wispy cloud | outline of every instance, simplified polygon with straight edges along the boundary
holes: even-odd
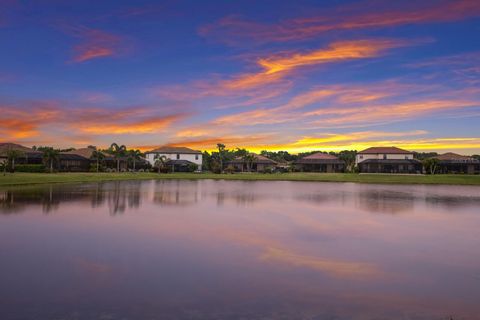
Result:
[[[172,115],[161,117],[155,117],[139,120],[128,120],[122,123],[96,122],[94,120],[81,123],[72,124],[72,126],[87,134],[102,135],[114,135],[133,134],[135,135],[156,133],[164,131],[174,123],[185,118],[185,115],[181,114]]]
[[[401,46],[408,45],[405,41],[389,39],[372,39],[370,40],[359,40],[335,42],[324,48],[308,52],[301,52],[280,56],[275,55],[270,57],[261,58],[257,62],[262,69],[262,71],[255,73],[250,73],[237,76],[230,80],[223,81],[222,84],[225,88],[232,89],[240,89],[264,85],[268,83],[276,82],[295,69],[306,66],[323,64],[349,60],[362,59],[376,57],[382,54],[385,50]]]
[[[68,34],[78,39],[79,43],[73,47],[72,52],[73,56],[71,61],[75,63],[79,63],[94,59],[118,56],[126,52],[127,47],[126,40],[122,37],[112,33],[103,30],[91,28],[81,25],[62,25],[62,30]]]
[[[327,32],[343,30],[386,27],[413,24],[455,21],[480,15],[480,5],[479,1],[463,0],[447,0],[432,2],[404,2],[392,9],[392,6],[385,8],[378,1],[373,5],[369,5],[370,1],[358,4],[353,7],[343,6],[315,15],[282,21],[277,24],[268,24],[249,20],[245,20],[238,16],[228,16],[218,21],[204,26],[199,29],[200,35],[230,44],[244,44],[253,41],[261,43],[268,42],[280,42],[309,39],[314,38]],[[383,4],[392,4],[386,0]],[[366,12],[365,8],[370,11]]]
[[[44,136],[44,132],[61,132],[66,141],[69,137],[77,137],[82,136],[83,141],[95,136],[146,135],[162,132],[176,123],[188,118],[190,114],[186,112],[168,113],[160,108],[146,107],[130,107],[114,110],[98,107],[68,107],[59,101],[39,101],[29,102],[23,101],[19,103],[0,105],[0,140],[7,141],[20,141]]]

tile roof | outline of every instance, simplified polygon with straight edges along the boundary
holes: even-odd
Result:
[[[479,161],[469,156],[460,155],[455,153],[450,152],[448,153],[442,154],[435,157],[433,157],[441,161],[453,161],[470,162],[474,162]]]
[[[163,146],[156,149],[146,152],[147,153],[167,153],[177,154],[175,153],[184,154],[200,154],[203,152],[196,150],[195,150],[185,147],[164,146]]]
[[[33,149],[17,144],[13,143],[0,143],[0,155],[4,155],[5,154],[10,150],[17,150],[26,153],[33,154],[37,153],[40,154],[41,152],[33,150]]]
[[[303,157],[295,162],[297,164],[327,164],[342,164],[345,162],[344,161],[333,155],[327,154],[320,152]]]
[[[78,155],[88,159],[92,159],[92,155],[95,150],[96,149],[90,148],[79,148],[81,149],[71,150],[73,151],[64,152],[64,154],[69,154]],[[104,152],[101,152],[104,154],[105,158],[112,158],[113,156]]]
[[[277,164],[277,162],[266,157],[265,156],[254,153],[249,153],[254,156],[254,163],[261,164],[269,164],[273,165]],[[244,161],[243,157],[238,157],[231,161],[229,162],[231,163],[244,163]]]
[[[327,154],[320,152],[316,153],[315,153],[308,156],[303,157],[302,159],[313,159],[330,160],[338,160],[338,157],[337,157],[333,155]]]
[[[402,149],[395,147],[372,147],[359,152],[357,153],[360,154],[412,154],[413,152]]]

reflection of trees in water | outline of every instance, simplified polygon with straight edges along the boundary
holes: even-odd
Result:
[[[138,208],[141,203],[141,194],[140,189],[141,185],[141,181],[132,181],[127,183],[120,181],[109,183],[109,184],[99,191],[100,195],[99,196],[97,192],[97,201],[106,199],[108,203],[109,210],[111,215],[114,215],[125,212],[126,208]]]
[[[118,213],[124,212],[126,208],[138,208],[141,203],[141,181],[135,181],[133,182],[112,182],[93,184],[71,185],[56,185],[16,188],[8,190],[0,191],[0,213],[4,214],[17,213],[21,212],[31,206],[41,206],[44,213],[48,213],[57,210],[64,203],[79,202],[83,201],[90,204],[92,208],[99,207],[107,203],[112,216]]]
[[[57,209],[59,204],[63,200],[56,196],[56,189],[51,185],[50,186],[39,188],[18,188],[10,190],[5,190],[0,193],[0,213],[4,214],[19,213],[23,211],[28,205],[40,205],[45,214]]]

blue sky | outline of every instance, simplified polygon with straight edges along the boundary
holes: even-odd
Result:
[[[472,0],[444,1],[200,1],[24,1],[0,0],[0,40],[0,140],[32,145],[51,145],[59,147],[93,145],[106,146],[113,141],[144,150],[166,144],[181,145],[210,151],[219,141],[230,147],[245,147],[255,151],[265,149],[290,151],[360,149],[370,146],[393,145],[419,151],[453,151],[466,154],[480,152],[480,40],[480,2]]]

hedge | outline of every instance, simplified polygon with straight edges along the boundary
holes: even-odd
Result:
[[[20,172],[40,173],[46,172],[46,169],[44,165],[42,164],[18,164],[16,165],[15,166],[15,171]]]

